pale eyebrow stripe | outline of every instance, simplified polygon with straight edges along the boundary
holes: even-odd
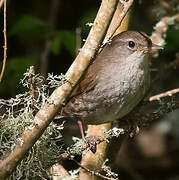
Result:
[[[152,42],[150,38],[146,35],[140,31],[136,31],[143,36],[147,41],[148,43],[148,47],[151,47],[152,46]]]

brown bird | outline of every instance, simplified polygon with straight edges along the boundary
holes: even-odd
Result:
[[[148,58],[149,54],[163,48],[159,46],[154,44],[153,44],[149,37],[143,32],[132,31],[125,31],[115,36],[110,43],[106,44],[102,51],[98,55],[96,59],[90,66],[87,72],[85,77],[76,88],[73,93],[71,97],[66,105],[63,109],[62,116],[76,119],[78,121],[83,140],[84,136],[82,128],[82,122],[89,124],[99,124],[116,121],[128,114],[143,98],[150,85],[150,77],[149,62]]]

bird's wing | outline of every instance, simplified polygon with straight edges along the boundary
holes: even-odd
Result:
[[[84,93],[86,93],[90,91],[95,87],[98,82],[99,74],[102,72],[100,72],[102,67],[104,66],[102,60],[103,55],[104,57],[104,53],[108,53],[109,49],[108,51],[104,50],[105,49],[108,47],[106,45],[101,52],[100,52],[96,58],[96,59],[89,67],[86,74],[85,74],[84,78],[77,86],[74,90],[72,94],[71,95],[70,99],[72,99],[72,98]]]
[[[72,93],[70,97],[70,99],[84,93],[86,93],[90,91],[96,86],[97,82],[95,76],[95,74],[93,74],[89,73],[90,69],[89,70],[86,75],[84,79],[78,84]]]

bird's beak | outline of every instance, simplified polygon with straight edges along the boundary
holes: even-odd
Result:
[[[162,50],[164,48],[161,46],[157,45],[153,43],[152,42],[151,51],[153,53],[154,53],[158,51],[158,50]]]

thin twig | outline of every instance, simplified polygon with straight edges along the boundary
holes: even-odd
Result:
[[[6,28],[6,6],[7,2],[8,1],[4,0],[4,31],[3,29],[4,37],[4,54],[3,65],[2,70],[0,76],[0,81],[1,83],[2,79],[5,69],[7,56],[7,35],[6,31],[7,33]]]
[[[104,179],[108,180],[112,180],[112,178],[107,177],[98,172],[94,171],[91,170],[87,168],[80,163],[74,159],[72,159],[77,165],[86,171],[90,173],[91,173],[91,174]]]
[[[145,102],[141,102],[135,109],[126,116],[120,120],[124,122],[128,120],[129,121],[137,122],[139,126],[144,127],[148,126],[151,122],[155,122],[159,120],[165,116],[166,114],[171,112],[177,109],[179,109],[179,101],[174,102],[172,98],[167,104],[162,104],[161,101],[157,101],[158,108],[156,110],[156,106],[149,107],[151,108],[146,108],[151,102],[149,101]]]
[[[149,101],[160,100],[160,98],[166,97],[167,96],[171,96],[179,92],[179,88],[175,89],[159,94],[154,96],[153,96],[149,98]]]

